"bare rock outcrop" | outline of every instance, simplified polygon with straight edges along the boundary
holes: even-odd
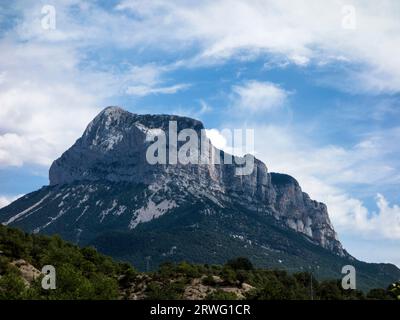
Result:
[[[32,265],[26,261],[22,259],[18,259],[18,260],[13,261],[12,260],[11,265],[15,266],[20,272],[22,278],[27,286],[28,286],[35,280],[39,278],[42,274],[41,272]]]

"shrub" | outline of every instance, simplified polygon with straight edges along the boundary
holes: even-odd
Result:
[[[9,300],[24,299],[26,292],[26,286],[24,282],[20,276],[15,272],[11,272],[0,277],[0,300]]]
[[[252,264],[249,259],[242,257],[238,257],[238,258],[230,260],[226,263],[226,265],[231,267],[234,270],[253,270],[254,268]]]
[[[219,289],[214,292],[210,294],[205,298],[208,300],[237,300],[238,298],[236,294],[231,292],[227,292]]]
[[[367,298],[373,300],[388,300],[392,299],[392,296],[384,289],[380,288],[376,288],[370,290],[367,295]]]
[[[237,279],[240,283],[241,284],[248,281],[250,279],[250,275],[248,271],[242,270],[238,270],[236,273],[236,277]]]
[[[226,266],[224,266],[221,272],[221,277],[224,281],[227,284],[231,285],[236,283],[236,274],[234,270],[230,267]]]
[[[215,286],[216,284],[216,283],[212,275],[210,275],[206,276],[206,277],[202,279],[202,283],[205,285],[211,286]]]
[[[400,300],[400,282],[396,282],[389,286],[388,290],[387,290],[390,296],[397,300]]]

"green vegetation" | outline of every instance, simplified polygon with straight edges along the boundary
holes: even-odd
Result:
[[[192,264],[185,262],[176,263],[168,262],[161,264],[157,271],[144,273],[137,272],[127,263],[117,262],[99,253],[92,247],[83,248],[67,243],[57,236],[30,235],[16,229],[0,226],[0,300],[9,299],[105,299],[148,299],[159,300],[196,298],[215,300],[250,299],[260,300],[281,299],[299,299],[334,300],[371,299],[400,300],[400,282],[393,284],[386,289],[372,289],[366,294],[356,290],[342,290],[339,280],[319,281],[306,272],[289,274],[285,271],[255,268],[247,258],[230,259],[225,265],[210,265]],[[41,288],[41,277],[28,281],[21,270],[14,264],[23,259],[27,264],[40,270],[44,265],[54,265],[57,273],[57,290],[45,290]]]
[[[64,241],[56,236],[29,235],[19,230],[5,227],[0,225],[0,299],[119,299],[120,289],[124,287],[130,279],[136,276],[136,271],[128,264],[115,262],[110,258],[100,254],[93,248],[80,248]],[[19,269],[11,264],[12,262],[21,259],[40,270],[43,265],[52,265],[56,268],[57,290],[43,290],[41,286],[41,276],[28,285],[24,282]]]
[[[285,270],[290,273],[309,271],[318,264],[318,269],[313,270],[315,277],[320,280],[342,278],[341,269],[346,265],[353,265],[357,271],[357,287],[365,293],[374,288],[385,288],[390,284],[400,279],[400,271],[395,265],[367,263],[350,258],[339,256],[313,243],[296,231],[284,228],[270,215],[248,211],[244,208],[238,206],[222,209],[210,202],[204,204],[194,201],[188,206],[179,207],[169,213],[147,223],[140,224],[130,232],[114,231],[103,233],[87,243],[95,246],[101,252],[113,257],[118,260],[129,261],[138,271],[155,271],[162,262],[170,261],[178,264],[182,261],[198,264],[207,263],[217,265],[223,265],[229,260],[239,257],[251,257],[253,267],[272,270],[278,269]],[[207,208],[214,208],[216,214],[210,215],[200,214]],[[172,255],[170,251],[175,247]]]
[[[72,210],[43,230],[47,235],[59,234],[64,240],[73,242],[78,241],[80,246],[93,246],[100,252],[118,261],[127,261],[139,271],[156,271],[161,263],[170,261],[176,263],[183,261],[198,264],[207,263],[217,265],[223,265],[229,260],[239,257],[250,257],[255,268],[285,270],[290,273],[309,271],[313,268],[314,274],[318,280],[340,278],[342,267],[346,265],[353,265],[357,271],[357,288],[365,292],[375,288],[385,288],[390,284],[400,279],[400,271],[395,265],[367,263],[345,256],[340,256],[314,243],[307,237],[289,228],[283,227],[282,222],[274,218],[272,213],[264,210],[250,210],[237,204],[224,203],[224,209],[209,199],[187,198],[187,202],[171,210],[166,214],[146,223],[141,223],[131,230],[126,227],[131,221],[131,215],[126,214],[116,217],[110,214],[99,224],[96,201],[102,201],[104,208],[112,206],[114,201],[129,208],[139,207],[147,203],[148,195],[144,186],[127,183],[110,184],[101,182],[77,183],[70,185],[45,187],[0,210],[3,222],[7,220],[43,199],[49,193],[66,196],[73,190],[77,197],[66,197],[63,201],[63,206]],[[59,201],[46,201],[46,205],[34,214],[22,219],[17,219],[12,225],[31,233],[38,225],[43,226],[59,209]],[[83,201],[84,196],[90,190],[98,190],[84,204],[90,209],[77,221],[83,210],[75,205],[77,201]],[[274,175],[277,184],[284,184],[291,177]],[[179,194],[180,189],[172,187],[171,194]],[[211,211],[214,214],[203,214]]]
[[[235,293],[230,292],[226,292],[222,290],[218,289],[214,292],[209,294],[206,298],[208,300],[237,300],[237,297]]]
[[[346,290],[342,289],[340,281],[336,280],[319,281],[306,272],[290,274],[284,271],[276,270],[254,269],[251,265],[250,261],[244,258],[238,258],[228,262],[224,266],[214,265],[192,265],[185,262],[176,264],[170,263],[163,263],[157,272],[148,273],[151,281],[146,293],[149,299],[184,299],[184,287],[189,285],[197,278],[201,279],[201,284],[214,289],[204,298],[212,300],[229,300],[239,298],[233,291],[234,289],[241,290],[244,283],[252,287],[249,291],[242,291],[244,298],[258,300],[274,300],[287,299],[306,300],[310,299],[321,300],[353,300],[376,299],[391,300],[396,299],[397,290],[400,288],[400,284],[390,286],[388,289],[373,289],[367,294],[357,290]]]

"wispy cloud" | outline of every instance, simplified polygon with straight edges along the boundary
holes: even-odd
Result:
[[[2,208],[8,205],[15,200],[21,196],[22,195],[18,196],[11,197],[9,196],[1,196],[0,194],[0,208]]]
[[[268,53],[283,57],[290,63],[303,66],[312,63],[322,66],[330,62],[348,61],[363,68],[348,68],[352,79],[346,85],[356,89],[383,92],[387,91],[391,92],[400,90],[400,63],[397,58],[400,54],[400,23],[398,17],[400,4],[396,1],[386,1],[384,6],[375,2],[355,1],[307,1],[295,2],[286,0],[281,1],[234,2],[225,0],[182,3],[178,1],[165,2],[155,1],[145,3],[134,0],[124,0],[118,6],[119,10],[132,12],[142,18],[141,23],[137,27],[155,41],[152,45],[168,47],[181,44],[198,46],[202,49],[197,55],[198,59],[220,61],[242,54],[246,51],[258,55]],[[346,29],[344,22],[346,18],[343,8],[350,5],[354,8],[354,29]],[[161,26],[156,30],[148,28],[157,24]]]
[[[93,72],[86,72],[79,69],[76,53],[62,46],[58,47],[40,46],[33,43],[24,43],[0,41],[0,49],[4,52],[9,52],[13,60],[0,60],[0,67],[4,73],[4,83],[0,88],[0,119],[0,167],[7,166],[19,166],[25,163],[35,163],[43,165],[47,165],[67,147],[72,144],[83,129],[99,109],[98,104],[102,96],[101,92],[107,87],[110,78],[104,74]],[[93,84],[94,77],[98,81]]]
[[[25,2],[21,23],[16,28],[19,37],[25,41],[36,41],[44,44],[48,43],[67,44],[81,50],[95,50],[99,48],[132,49],[145,56],[147,52],[160,51],[168,57],[180,52],[177,66],[183,67],[202,63],[222,63],[228,59],[243,56],[247,58],[265,56],[265,58],[301,66],[313,64],[321,68],[333,63],[344,63],[344,73],[340,75],[342,82],[335,79],[325,81],[331,85],[345,84],[339,88],[372,92],[400,92],[400,62],[397,58],[400,54],[400,23],[398,17],[400,5],[396,0],[385,1],[384,5],[360,0],[344,1],[316,1],[312,0],[295,2],[287,0],[277,1],[270,0],[246,2],[234,2],[226,0],[194,2],[170,1],[147,1],[127,0],[121,1],[113,7],[106,9],[93,3],[64,0],[56,3],[58,28],[51,32],[41,29],[41,3],[32,1]],[[344,27],[345,13],[342,9],[350,5],[354,8],[354,30]]]
[[[252,80],[254,81],[248,81],[241,85],[237,85],[233,86],[232,91],[232,100],[234,105],[242,109],[254,112],[261,111],[266,111],[277,108],[281,107],[285,104],[289,94],[289,92],[283,89],[279,86],[275,84],[268,82],[261,82]]]
[[[368,210],[362,201],[349,194],[347,190],[356,184],[373,185],[376,190],[390,183],[398,183],[400,178],[396,173],[399,169],[391,166],[385,158],[385,154],[381,152],[385,147],[377,142],[394,135],[391,130],[369,137],[350,148],[345,148],[333,145],[321,147],[316,146],[314,142],[301,134],[301,129],[287,128],[281,128],[273,126],[258,126],[256,130],[256,137],[264,137],[256,140],[256,155],[266,162],[272,171],[287,172],[299,180],[305,192],[309,193],[313,198],[327,203],[330,215],[334,225],[340,232],[357,234],[380,238],[400,239],[400,231],[399,206],[390,206],[383,195],[377,196],[377,205],[379,209],[376,213]]]
[[[185,89],[189,87],[191,85],[187,84],[177,84],[175,85],[163,87],[154,87],[143,85],[130,86],[126,89],[126,93],[130,95],[143,96],[154,94],[173,94],[177,92]]]
[[[44,30],[41,24],[41,3],[28,1],[22,8],[15,2],[15,9],[21,17],[16,25],[12,24],[0,39],[0,49],[4,56],[11,57],[0,61],[0,167],[17,166],[28,164],[38,164],[42,166],[48,166],[80,136],[86,126],[99,110],[118,97],[125,94],[134,94],[140,97],[150,94],[173,94],[188,87],[188,84],[165,83],[163,76],[169,71],[167,67],[153,63],[144,63],[139,66],[125,61],[118,63],[103,62],[100,58],[89,59],[88,55],[93,54],[93,47],[98,48],[108,44],[104,22],[100,22],[102,17],[113,20],[124,30],[117,19],[102,9],[91,4],[81,5],[79,1],[65,0],[56,3],[57,25],[56,30]],[[78,12],[79,17],[83,20],[76,19],[74,12]],[[91,13],[99,20],[92,21]],[[98,42],[90,37],[99,37]],[[91,35],[86,32],[93,31]]]
[[[295,177],[303,188],[312,198],[327,204],[329,213],[334,226],[340,235],[351,235],[355,238],[361,237],[370,241],[378,239],[385,239],[400,240],[400,209],[399,205],[389,203],[383,194],[372,195],[376,202],[377,210],[368,209],[364,202],[348,192],[352,185],[370,185],[377,189],[381,188],[390,183],[400,183],[400,176],[395,174],[399,168],[393,168],[388,164],[382,151],[386,147],[380,143],[386,139],[393,139],[393,131],[389,130],[364,139],[350,148],[345,148],[333,145],[320,147],[301,133],[302,129],[293,127],[264,126],[259,124],[247,124],[248,127],[255,127],[255,155],[266,163],[270,171],[288,173]],[[235,151],[227,144],[227,139],[219,129],[209,129],[206,133],[213,143],[219,148],[227,152]]]

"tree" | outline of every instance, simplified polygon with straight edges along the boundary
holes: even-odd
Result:
[[[184,261],[179,264],[177,270],[178,268],[178,272],[180,272],[184,274],[189,277],[199,277],[200,275],[200,274],[196,266],[188,263]]]
[[[0,300],[13,300],[24,299],[26,291],[26,286],[24,282],[20,276],[17,272],[11,272],[7,274],[0,277]]]
[[[342,300],[343,298],[341,290],[338,285],[337,281],[336,280],[332,280],[330,281],[325,281],[321,282],[317,291],[317,294],[320,299],[325,300]]]
[[[206,276],[206,277],[202,279],[202,283],[205,285],[210,286],[214,286],[216,285],[216,281],[214,279],[212,275],[210,275]]]
[[[250,278],[249,272],[245,270],[243,270],[241,269],[236,271],[236,277],[238,281],[239,281],[241,285],[242,284],[245,282],[247,282]]]
[[[389,286],[389,287],[387,291],[389,292],[390,296],[397,300],[400,300],[400,282],[396,282]]]
[[[224,266],[221,272],[221,277],[224,281],[225,283],[230,284],[230,285],[235,284],[236,280],[236,274],[234,270],[230,267],[228,266]]]
[[[238,298],[236,294],[232,292],[227,292],[219,289],[210,294],[205,298],[208,300],[237,300]]]
[[[391,295],[384,289],[380,288],[376,288],[370,290],[367,295],[367,299],[376,300],[388,300],[392,299]]]
[[[254,299],[257,300],[278,300],[287,299],[288,297],[288,293],[286,289],[278,279],[274,276],[271,276],[264,280],[264,286],[258,289],[254,290],[249,294],[248,298],[252,300]]]
[[[119,291],[118,284],[116,280],[103,274],[97,273],[90,278],[94,291],[94,299],[99,300],[110,300],[117,299],[119,295]]]
[[[146,299],[151,300],[174,300],[181,299],[184,287],[183,288],[184,284],[181,282],[175,282],[163,284],[153,282],[149,284],[146,291],[146,295],[147,295]]]
[[[253,270],[254,268],[250,260],[244,257],[238,257],[238,258],[230,260],[226,263],[226,265],[231,267],[234,270],[245,270],[250,271],[248,270]]]

